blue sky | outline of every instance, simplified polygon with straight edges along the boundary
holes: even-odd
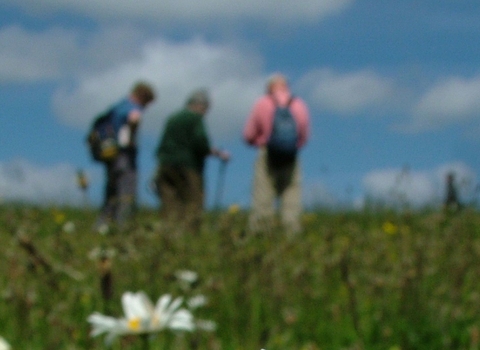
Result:
[[[480,128],[480,5],[479,1],[405,0],[301,0],[297,1],[269,0],[233,2],[218,0],[192,1],[112,0],[0,0],[0,121],[2,136],[0,151],[0,198],[45,203],[82,203],[75,181],[75,172],[80,167],[87,172],[91,182],[90,199],[96,205],[100,201],[103,182],[102,168],[89,160],[83,140],[92,118],[99,112],[125,95],[136,80],[145,79],[154,85],[160,97],[145,114],[141,128],[139,189],[141,203],[156,205],[157,201],[145,188],[155,166],[153,154],[166,117],[181,106],[191,89],[208,87],[214,103],[206,119],[212,142],[231,151],[233,158],[227,168],[222,204],[249,205],[255,151],[241,141],[241,132],[251,106],[264,89],[266,79],[274,72],[283,72],[290,80],[293,92],[304,98],[310,108],[312,123],[311,139],[301,154],[303,173],[304,201],[306,205],[362,205],[366,197],[385,202],[406,201],[413,205],[437,203],[443,198],[445,173],[455,171],[463,201],[473,201],[480,171],[478,159]],[[213,204],[218,182],[219,162],[213,159],[208,161],[207,179],[208,205]]]

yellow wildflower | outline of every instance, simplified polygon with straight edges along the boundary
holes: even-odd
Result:
[[[239,213],[240,211],[240,206],[237,204],[232,204],[228,209],[228,213],[233,215]]]
[[[66,218],[65,214],[59,211],[54,211],[53,213],[53,217],[56,224],[61,225],[65,222]]]
[[[398,227],[390,221],[386,221],[382,226],[383,231],[387,234],[392,235],[396,234],[398,231]]]

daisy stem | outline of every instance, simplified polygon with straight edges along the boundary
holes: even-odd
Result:
[[[148,333],[146,333],[139,336],[142,338],[142,344],[143,342],[142,349],[145,350],[149,350],[150,348],[149,336]]]

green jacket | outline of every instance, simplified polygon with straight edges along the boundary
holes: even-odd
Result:
[[[203,172],[205,159],[210,153],[210,142],[204,126],[202,115],[193,112],[187,109],[183,109],[169,117],[166,123],[161,140],[156,153],[158,159],[161,165],[166,165],[183,166],[195,169],[199,172]]]

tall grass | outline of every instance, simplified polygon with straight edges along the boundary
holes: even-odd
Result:
[[[335,213],[312,212],[304,215],[305,233],[293,238],[278,232],[248,237],[244,233],[246,213],[209,213],[199,234],[182,233],[164,226],[154,211],[142,210],[135,224],[125,233],[102,236],[91,229],[95,216],[95,211],[65,208],[45,209],[26,206],[2,206],[0,210],[0,252],[4,258],[0,268],[0,332],[15,349],[104,349],[103,339],[89,337],[90,328],[85,318],[94,311],[105,312],[113,316],[121,316],[120,296],[123,292],[143,290],[153,299],[167,292],[177,296],[185,294],[174,275],[177,270],[189,269],[198,272],[200,279],[189,295],[202,294],[209,298],[209,305],[197,311],[196,316],[214,320],[218,326],[216,332],[179,335],[168,333],[160,334],[150,341],[152,349],[330,349],[480,349],[480,293],[478,286],[480,267],[476,260],[480,253],[480,214],[467,210],[453,216],[437,212],[400,214],[389,212]],[[116,255],[111,259],[112,299],[105,299],[100,286],[103,269],[98,259],[89,257],[94,248],[115,249]],[[116,341],[112,349],[140,349],[142,345],[136,338],[126,337]],[[75,226],[75,232],[65,232],[65,223],[71,221]]]

